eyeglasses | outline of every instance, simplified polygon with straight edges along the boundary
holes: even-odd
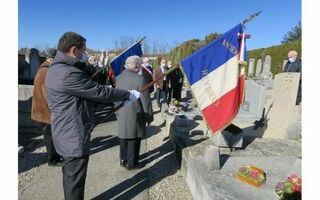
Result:
[[[86,48],[81,48],[81,49],[77,47],[78,50],[82,52],[85,52],[86,50]]]

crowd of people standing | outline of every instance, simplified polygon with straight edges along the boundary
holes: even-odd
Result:
[[[62,166],[64,199],[75,199],[79,200],[84,199],[85,183],[90,153],[90,143],[91,133],[95,126],[94,120],[94,103],[112,103],[123,106],[116,114],[119,122],[118,135],[120,142],[120,149],[119,156],[120,166],[129,170],[139,168],[139,153],[141,140],[146,137],[146,128],[153,120],[153,110],[150,95],[156,89],[157,102],[160,108],[162,103],[169,103],[172,98],[180,100],[183,78],[181,71],[177,68],[172,73],[163,75],[172,66],[170,61],[162,60],[159,68],[153,69],[149,59],[136,56],[131,56],[126,59],[123,72],[115,78],[111,69],[106,71],[101,70],[97,57],[87,55],[86,50],[86,38],[74,32],[65,32],[58,41],[57,49],[49,50],[47,60],[40,66],[34,81],[34,96],[32,104],[32,119],[41,123],[43,127],[43,133],[47,151],[48,166]],[[147,84],[152,82],[156,77],[160,80],[147,89],[143,89]],[[99,71],[98,75],[92,76]]]

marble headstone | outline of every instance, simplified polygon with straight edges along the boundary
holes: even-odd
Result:
[[[255,76],[256,78],[260,78],[261,74],[262,66],[262,61],[260,58],[257,60],[256,69]]]
[[[250,58],[249,60],[248,73],[248,77],[253,77],[254,73],[254,65],[255,59],[254,58]]]
[[[296,100],[300,77],[300,73],[280,73],[275,76],[274,83],[272,99],[272,106],[266,120],[267,120],[268,124],[263,136],[263,137],[268,138],[293,139],[299,139],[301,132],[301,105],[296,105]]]
[[[261,78],[264,79],[270,79],[272,78],[271,67],[271,56],[269,55],[268,54],[265,58],[264,64],[263,65],[263,69],[261,74]]]

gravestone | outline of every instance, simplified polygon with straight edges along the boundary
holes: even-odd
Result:
[[[260,119],[263,113],[263,110],[266,104],[266,101],[272,97],[269,94],[273,87],[273,80],[246,80],[245,85],[245,91],[246,91],[245,95],[245,99],[244,103],[240,106],[238,113],[235,119],[234,120],[235,122],[248,123],[252,124],[254,121]]]
[[[264,79],[272,79],[271,66],[271,56],[269,55],[268,54],[265,58],[264,64],[263,65],[263,69],[261,74],[261,78]]]
[[[256,78],[260,78],[261,74],[262,66],[262,61],[260,57],[257,61],[256,68],[255,76]]]
[[[40,65],[40,58],[39,51],[37,49],[33,48],[30,51],[29,57],[30,63],[30,73],[28,78],[33,79],[34,79],[35,76]]]
[[[301,105],[296,105],[296,100],[299,83],[300,77],[300,73],[280,73],[275,76],[273,92],[272,97],[272,106],[270,107],[270,111],[266,119],[267,123],[267,127],[264,133],[263,138],[296,139],[300,138],[301,130]]]
[[[213,144],[219,147],[228,148],[242,148],[243,143],[243,139],[244,133],[242,132],[237,134],[233,134],[227,131],[217,131],[216,133],[212,134],[210,134],[211,138],[211,142],[212,140]]]
[[[254,75],[254,63],[255,59],[254,58],[250,58],[249,60],[248,73],[248,77],[253,77]]]

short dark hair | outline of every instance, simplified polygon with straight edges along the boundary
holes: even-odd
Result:
[[[63,51],[61,52],[67,53],[70,49],[72,46],[76,46],[79,49],[83,48],[85,44],[86,40],[85,38],[78,34],[74,32],[67,32],[63,34],[59,40],[58,45],[58,50]]]
[[[56,56],[57,50],[55,49],[48,49],[47,52],[47,57],[50,58],[54,58]]]

